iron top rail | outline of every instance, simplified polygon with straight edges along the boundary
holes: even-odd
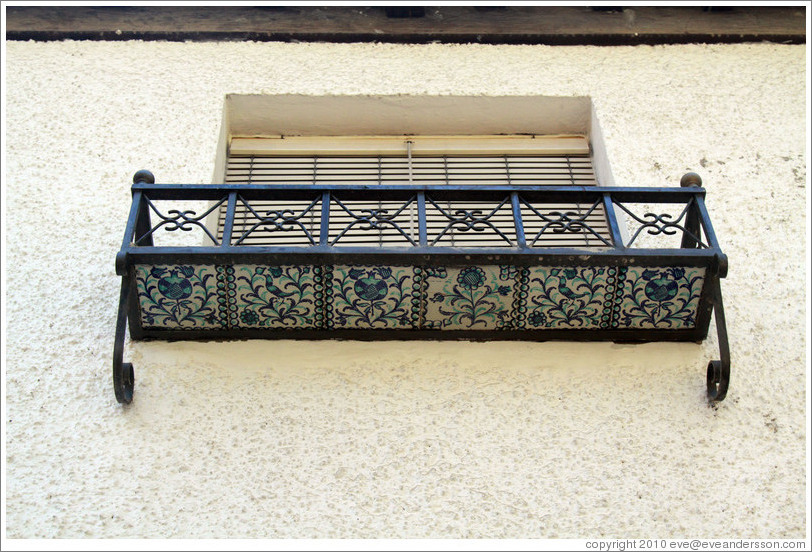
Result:
[[[705,198],[706,190],[701,187],[621,187],[572,185],[568,186],[524,185],[477,185],[357,184],[328,185],[322,184],[160,184],[136,183],[131,186],[132,193],[145,192],[151,199],[160,200],[180,199],[187,200],[216,200],[232,192],[243,193],[249,197],[266,196],[267,192],[279,192],[276,198],[292,198],[308,196],[316,192],[334,192],[349,197],[362,193],[365,199],[379,199],[369,196],[368,192],[379,192],[389,198],[405,197],[420,192],[439,194],[443,199],[452,194],[465,193],[465,199],[474,199],[513,192],[541,196],[552,201],[565,198],[570,200],[598,198],[608,194],[619,201],[632,202],[681,203],[692,197]]]

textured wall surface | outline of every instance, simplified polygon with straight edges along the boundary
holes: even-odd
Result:
[[[764,537],[803,538],[806,531],[805,495],[806,349],[805,290],[806,269],[805,47],[764,44],[617,48],[521,46],[233,43],[9,42],[7,46],[5,201],[6,350],[5,445],[8,537]],[[713,408],[706,403],[704,373],[708,359],[718,357],[715,332],[703,344],[318,342],[128,343],[125,357],[136,365],[136,400],[124,409],[114,400],[110,373],[118,284],[113,267],[129,207],[129,183],[135,170],[148,167],[163,182],[205,183],[211,178],[223,98],[226,93],[381,94],[505,94],[590,95],[596,103],[617,185],[676,185],[684,171],[699,171],[706,183],[710,215],[731,267],[723,286],[732,351],[732,381],[727,400]]]

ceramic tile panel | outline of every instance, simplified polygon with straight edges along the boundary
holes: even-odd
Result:
[[[622,282],[619,286],[619,300],[614,307],[615,313],[614,325],[619,328],[662,329],[686,329],[695,327],[699,301],[705,278],[705,268],[657,267],[630,267],[622,270],[620,275]]]
[[[426,294],[424,328],[446,330],[482,330],[507,329],[512,326],[512,311],[514,304],[515,269],[493,265],[457,267],[444,268],[440,267],[426,268],[425,282]]]
[[[221,281],[214,266],[172,265],[162,265],[150,266],[140,265],[135,267],[136,291],[140,307],[142,327],[152,329],[222,329],[227,327],[226,298],[225,283]]]
[[[608,326],[608,315],[603,314],[608,296],[607,292],[616,278],[617,268],[599,267],[531,267],[527,269],[526,314],[523,327],[527,329],[597,329]]]
[[[360,265],[318,266],[272,266],[254,265],[225,266],[160,265],[136,267],[136,286],[144,329],[331,329],[536,330],[583,329],[693,329],[705,277],[705,268],[655,267],[518,267],[507,265],[473,265],[461,267],[417,267]]]
[[[420,270],[413,267],[385,266],[365,266],[334,266],[329,269],[329,296],[326,301],[328,326],[338,329],[403,329],[416,328],[419,322],[420,302]],[[417,269],[418,275],[417,279],[415,273]]]
[[[218,267],[226,271],[230,285],[229,292],[229,318],[230,326],[236,328],[319,328],[323,319],[323,300],[320,296],[322,285],[320,276],[321,268],[306,265],[296,266],[236,265],[232,267]]]

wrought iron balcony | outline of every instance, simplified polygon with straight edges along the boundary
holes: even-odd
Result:
[[[418,339],[423,338],[622,340],[626,341],[681,340],[704,340],[715,307],[722,357],[708,365],[708,395],[721,401],[727,390],[729,357],[719,281],[728,266],[712,227],[698,175],[688,174],[677,188],[521,185],[237,184],[211,185],[155,184],[150,172],[139,171],[132,187],[133,201],[117,266],[122,288],[114,367],[117,398],[128,403],[132,395],[132,368],[121,362],[126,321],[133,339],[298,338]],[[192,240],[173,238],[197,234]]]

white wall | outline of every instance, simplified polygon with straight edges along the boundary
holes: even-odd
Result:
[[[613,48],[528,46],[232,43],[8,42],[4,187],[5,444],[6,528],[8,537],[674,537],[803,537],[805,533],[806,269],[805,47],[763,44]],[[732,381],[727,400],[712,409],[705,400],[704,368],[717,355],[715,333],[704,344],[518,343],[374,343],[328,342],[130,343],[125,356],[136,364],[136,401],[124,409],[113,398],[110,371],[118,285],[113,266],[129,208],[129,182],[136,169],[150,168],[160,182],[206,183],[211,179],[225,94],[447,94],[590,96],[594,100],[617,185],[677,185],[684,171],[698,171],[709,189],[707,204],[731,269],[723,285],[732,350]]]

